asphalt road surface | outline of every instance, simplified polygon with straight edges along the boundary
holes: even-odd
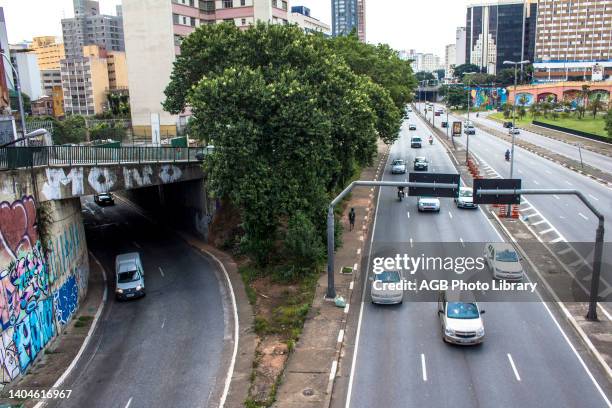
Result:
[[[218,405],[219,391],[225,381],[228,363],[226,338],[231,342],[231,306],[225,300],[219,274],[209,260],[177,238],[163,233],[163,229],[136,213],[132,208],[117,201],[115,206],[100,208],[90,198],[82,204],[89,248],[101,262],[107,272],[109,299],[94,335],[79,363],[62,388],[74,390],[69,400],[55,401],[52,406],[83,408],[137,407],[214,407]],[[118,253],[140,251],[144,266],[146,294],[144,298],[122,302],[114,299],[114,258]]]
[[[360,325],[349,384],[346,406],[355,408],[386,407],[602,407],[609,406],[610,386],[588,354],[584,353],[564,321],[556,318],[542,302],[487,302],[479,305],[486,310],[484,317],[486,336],[484,343],[478,347],[463,348],[447,345],[442,341],[436,302],[416,302],[406,293],[403,305],[383,306],[370,304],[369,285],[367,280],[364,288]],[[426,242],[437,242],[441,248],[449,242],[479,245],[503,240],[480,210],[457,209],[451,199],[441,199],[441,211],[437,213],[417,213],[415,196],[399,202],[395,189],[381,189],[373,228],[372,253],[376,254],[380,246],[393,242],[404,247]],[[428,157],[435,172],[455,172],[449,157],[439,142],[416,149],[410,149],[409,138],[413,133],[426,138],[430,133],[414,113],[407,122],[417,123],[417,131],[409,131],[405,123],[399,141],[392,147],[389,159],[402,158],[410,164],[416,155]],[[387,164],[383,180],[389,181],[405,180],[406,175],[391,175]]]

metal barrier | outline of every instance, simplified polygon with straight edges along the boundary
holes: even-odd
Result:
[[[51,166],[91,165],[110,164],[137,163],[182,162],[195,162],[203,160],[204,156],[210,152],[210,148],[202,147],[142,147],[138,146],[120,147],[64,146],[43,146],[41,147],[12,147],[0,148],[0,170],[5,170],[32,167]]]

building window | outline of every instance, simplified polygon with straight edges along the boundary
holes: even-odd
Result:
[[[223,0],[223,8],[233,8],[233,0]]]
[[[243,26],[246,25],[246,18],[242,18],[241,21],[241,23]]]
[[[288,5],[287,1],[285,1],[283,0],[282,3],[282,9],[286,11],[288,10]]]
[[[240,0],[240,5],[242,6],[246,6],[246,0]]]

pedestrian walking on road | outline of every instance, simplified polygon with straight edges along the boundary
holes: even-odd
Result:
[[[351,209],[348,216],[349,218],[350,227],[350,231],[352,231],[354,228],[355,220],[356,216],[354,208],[351,208]]]

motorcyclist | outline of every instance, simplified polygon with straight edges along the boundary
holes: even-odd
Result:
[[[398,197],[401,202],[402,200],[402,198],[405,197],[404,187],[402,186],[398,186]]]
[[[428,141],[429,139],[429,144],[432,145],[433,143],[433,137],[434,136],[430,135]]]
[[[508,161],[510,160],[510,151],[508,148],[505,153],[505,160]]]

